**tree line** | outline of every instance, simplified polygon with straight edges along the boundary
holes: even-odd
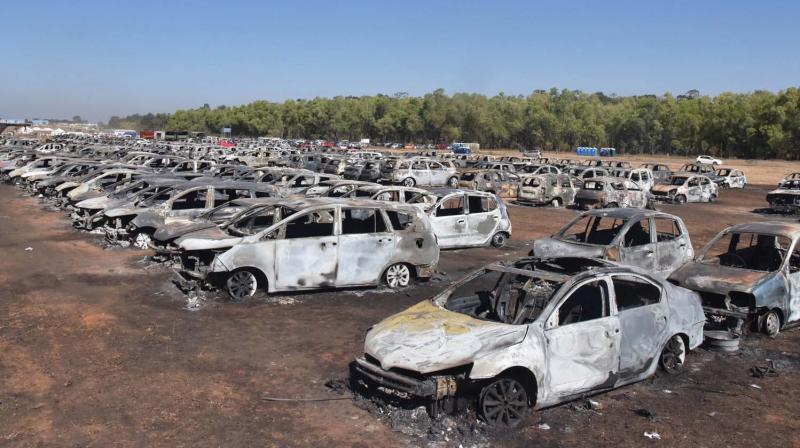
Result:
[[[166,113],[112,117],[108,124],[111,128],[180,130],[218,134],[223,127],[230,127],[234,136],[267,136],[334,140],[370,138],[374,141],[407,143],[478,142],[482,148],[521,148],[570,151],[578,146],[615,147],[621,153],[664,153],[686,155],[708,153],[722,157],[798,159],[800,150],[800,89],[792,87],[779,92],[725,93],[711,97],[692,91],[676,97],[668,93],[664,95],[618,96],[567,90],[536,91],[529,95],[508,96],[501,93],[495,96],[464,93],[447,94],[440,89],[420,97],[404,94],[288,100],[281,103],[257,101],[241,106],[203,107]]]

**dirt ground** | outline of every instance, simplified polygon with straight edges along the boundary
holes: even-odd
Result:
[[[394,292],[369,289],[274,296],[239,304],[211,298],[196,310],[188,310],[186,298],[170,283],[171,273],[144,260],[144,253],[128,249],[105,250],[94,235],[73,231],[63,213],[45,210],[40,202],[10,186],[0,186],[0,446],[19,447],[48,446],[436,446],[481,445],[506,446],[800,446],[800,331],[786,331],[773,341],[756,335],[745,339],[741,352],[732,356],[699,349],[688,356],[688,372],[676,377],[661,376],[591,398],[600,404],[587,407],[585,400],[533,413],[519,430],[496,433],[479,428],[479,436],[453,434],[436,442],[397,430],[344,394],[337,394],[324,384],[346,378],[348,362],[361,354],[365,329],[383,318],[428,297],[475,266],[526,254],[532,239],[551,234],[576,213],[571,210],[509,206],[515,233],[507,249],[477,249],[443,252],[440,267],[447,277]],[[742,191],[723,191],[718,203],[662,207],[685,218],[695,246],[700,247],[726,224],[767,219],[793,219],[752,213],[765,205],[766,188],[748,188]],[[262,400],[262,396],[331,399],[313,402],[278,402]],[[750,368],[767,366],[772,359],[776,375],[755,379]],[[645,432],[659,434],[660,440],[645,438]]]

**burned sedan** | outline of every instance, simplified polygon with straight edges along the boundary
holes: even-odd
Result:
[[[521,181],[520,176],[510,171],[498,170],[488,170],[472,169],[462,172],[458,184],[459,188],[490,192],[496,194],[503,199],[517,198]]]
[[[223,286],[232,299],[238,300],[253,296],[259,288],[269,292],[378,285],[382,281],[392,288],[407,286],[413,277],[426,278],[432,275],[439,258],[439,248],[429,220],[418,207],[370,200],[315,198],[280,202],[264,207],[263,212],[248,215],[245,221],[233,223],[223,228],[212,228],[188,234],[175,241],[181,262],[180,272],[185,287],[208,286]],[[250,222],[260,221],[263,225],[255,225]]]
[[[580,190],[576,193],[575,200],[575,206],[580,209],[629,207],[638,208],[647,208],[651,201],[650,195],[648,191],[644,190],[637,184],[627,179],[616,177],[601,176],[585,180]]]
[[[800,178],[792,178],[791,175],[783,179],[780,183],[777,189],[771,191],[767,194],[766,199],[769,204],[771,211],[779,213],[796,213],[800,208]]]
[[[668,277],[674,283],[698,292],[708,316],[732,317],[738,329],[738,318],[771,336],[777,335],[781,329],[788,325],[795,325],[800,319],[800,230],[800,224],[784,222],[761,222],[731,226],[725,229],[703,248],[696,260],[685,265]]]
[[[533,248],[530,254],[537,257],[571,256],[601,258],[646,269],[651,272],[667,275],[694,257],[694,253],[687,229],[682,219],[677,216],[661,212],[630,208],[595,210],[584,213],[573,220],[551,237],[534,241]]]
[[[677,173],[673,175],[668,184],[658,184],[654,186],[651,192],[654,200],[682,204],[689,202],[712,202],[716,201],[718,192],[718,186],[708,177],[704,175],[695,175],[689,174]]]
[[[490,425],[512,427],[519,424],[531,408],[539,409],[646,379],[660,366],[668,373],[678,373],[684,368],[688,351],[700,345],[703,340],[704,314],[695,293],[672,284],[641,269],[609,265],[599,260],[573,259],[522,259],[511,265],[490,265],[469,275],[430,300],[426,300],[375,325],[366,333],[364,355],[351,364],[351,383],[361,394],[391,394],[402,398],[428,401],[429,413],[450,412],[474,405],[480,418]]]
[[[519,203],[535,205],[542,205],[549,204],[556,207],[573,205],[578,189],[574,183],[573,178],[566,174],[543,174],[539,175],[525,176],[522,181],[517,199]]]

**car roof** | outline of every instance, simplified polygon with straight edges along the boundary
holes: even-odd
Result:
[[[583,213],[583,216],[590,215],[625,219],[638,218],[640,219],[648,217],[659,217],[678,218],[674,215],[656,210],[649,210],[637,208],[612,208],[608,209],[599,209],[587,211]]]
[[[745,233],[770,234],[784,236],[791,238],[800,235],[800,223],[775,221],[768,221],[766,222],[761,222],[740,224],[729,227],[726,231],[733,232]]]

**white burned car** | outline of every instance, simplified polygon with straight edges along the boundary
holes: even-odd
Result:
[[[659,273],[666,276],[693,258],[694,253],[687,229],[683,221],[677,216],[661,212],[629,208],[588,211],[578,216],[550,238],[535,240],[530,255],[545,258],[566,256],[600,258],[642,268],[654,273]]]
[[[651,192],[654,200],[682,204],[689,202],[712,202],[716,201],[718,193],[718,185],[705,175],[697,175],[677,173],[673,175],[668,184],[659,184],[654,186]]]
[[[719,181],[719,185],[724,188],[744,188],[747,183],[747,179],[745,175],[741,170],[729,168],[720,168],[715,171]]]
[[[201,285],[224,286],[231,298],[238,300],[253,296],[259,288],[269,292],[378,285],[382,280],[391,287],[406,287],[413,277],[427,278],[431,276],[439,258],[439,249],[429,220],[418,207],[378,201],[350,199],[316,198],[272,203],[222,227],[212,227],[185,235],[174,241],[181,264],[179,272],[187,288]]]
[[[408,187],[421,186],[445,186],[458,187],[458,173],[452,162],[448,161],[441,161],[429,160],[421,158],[412,158],[393,161],[388,161],[381,167],[381,181],[385,183],[397,184],[401,184]]]
[[[496,247],[503,247],[512,234],[512,225],[505,205],[499,197],[494,194],[485,192],[448,189],[441,189],[431,191],[438,199],[433,207],[428,211],[429,217],[441,248],[456,248],[494,245]]]
[[[630,207],[637,208],[644,208],[648,206],[651,198],[649,192],[630,180],[618,177],[611,177],[603,176],[585,180],[582,186],[575,195],[575,206],[581,209],[604,208]]]
[[[430,300],[424,301],[373,326],[366,335],[363,357],[356,359],[351,368],[351,382],[360,393],[375,394],[385,391],[407,397],[428,400],[430,412],[449,411],[474,404],[480,417],[490,425],[511,427],[520,423],[530,408],[539,409],[646,379],[660,366],[669,373],[679,373],[685,364],[687,351],[698,347],[703,341],[704,315],[697,295],[640,269],[608,265],[597,260],[577,259],[523,259],[511,265],[490,265],[467,276]]]

